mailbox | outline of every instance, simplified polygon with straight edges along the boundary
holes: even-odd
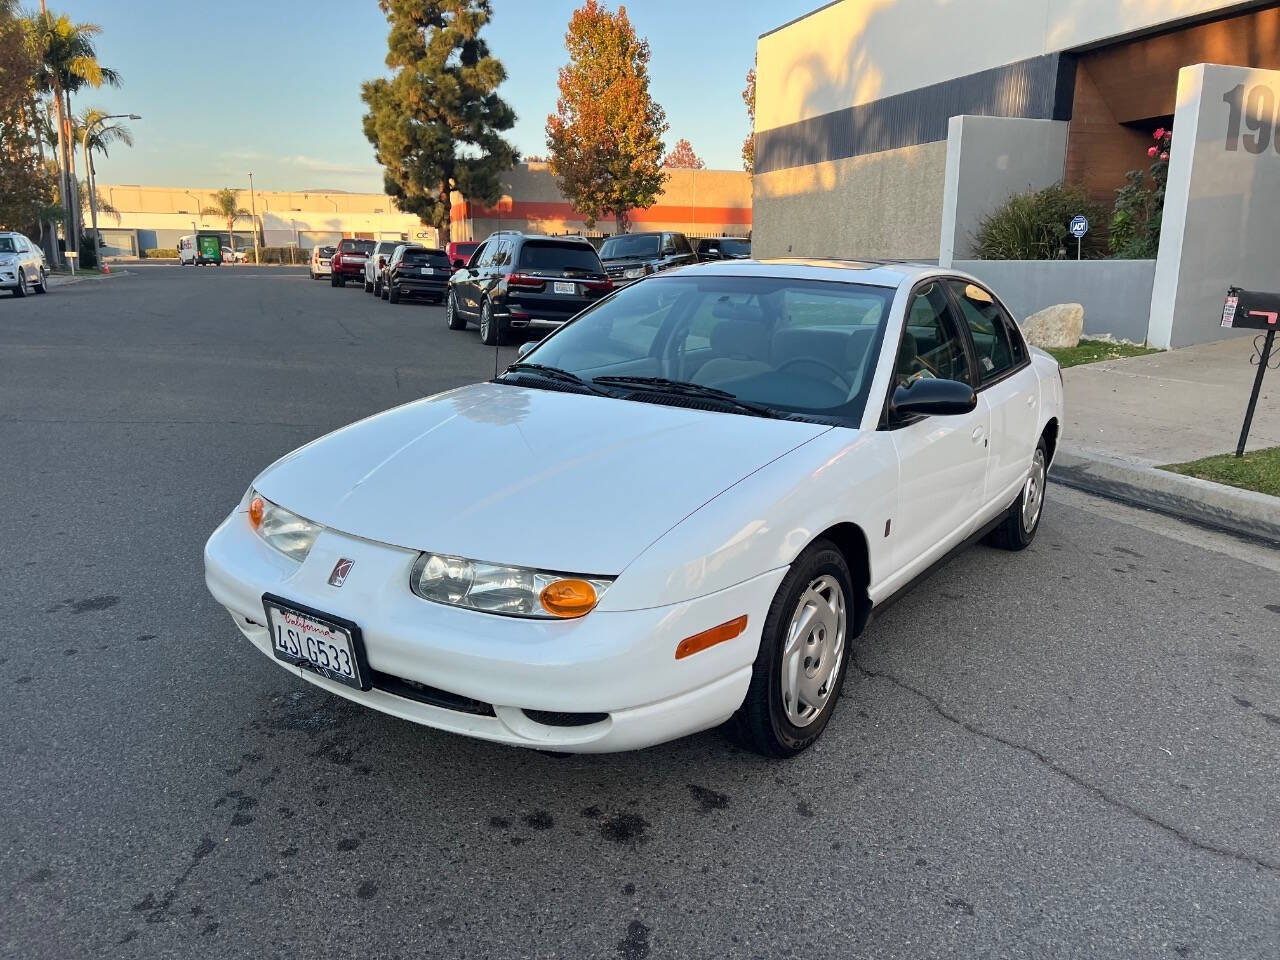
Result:
[[[1280,328],[1280,294],[1244,290],[1236,287],[1230,287],[1225,303],[1221,326],[1240,329],[1276,330]]]

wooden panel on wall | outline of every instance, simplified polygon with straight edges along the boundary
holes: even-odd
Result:
[[[1110,47],[1080,56],[1080,63],[1087,67],[1097,88],[1118,122],[1124,123],[1174,115],[1178,71],[1183,66],[1200,63],[1214,63],[1270,69],[1280,69],[1280,8],[1273,7]]]
[[[1152,142],[1145,130],[1135,130],[1118,122],[1094,80],[1090,69],[1082,60],[1077,69],[1072,118],[1070,122],[1065,169],[1065,182],[1083,187],[1090,199],[1110,208],[1114,202],[1116,189],[1124,184],[1126,171],[1145,168],[1149,162],[1145,152]]]

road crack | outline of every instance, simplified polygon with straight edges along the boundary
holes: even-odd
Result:
[[[869,678],[884,680],[924,701],[937,715],[974,736],[988,740],[1029,756],[1043,766],[1112,807],[1140,820],[1171,836],[1179,842],[1194,849],[1272,872],[1280,872],[1280,863],[1201,840],[1090,783],[1037,749],[988,731],[950,712],[933,696],[892,674],[867,668],[854,657],[849,660],[858,672]]]

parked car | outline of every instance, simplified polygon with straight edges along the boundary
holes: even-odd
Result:
[[[331,265],[331,259],[335,251],[334,246],[316,246],[311,253],[309,276],[312,280],[325,276],[330,276],[332,272]]]
[[[838,706],[853,643],[876,610],[976,536],[1014,552],[1030,545],[1042,520],[1046,477],[1064,417],[1061,371],[1049,354],[1030,349],[999,298],[973,277],[936,267],[870,263],[778,261],[704,264],[624,288],[552,334],[497,378],[397,407],[312,442],[261,472],[205,546],[206,584],[253,647],[316,686],[403,719],[491,741],[555,751],[600,752],[640,748],[724,723],[749,747],[773,758],[796,754],[817,740]],[[984,613],[981,595],[944,601]],[[509,469],[515,449],[527,452],[517,477]],[[459,509],[458,478],[465,478],[467,505]]]
[[[363,280],[366,261],[373,251],[375,243],[371,240],[347,238],[340,241],[331,261],[330,281],[332,286],[342,287],[349,281]]]
[[[394,304],[407,297],[419,297],[440,304],[447,295],[449,278],[452,272],[447,253],[443,250],[415,245],[399,245],[386,269],[386,276],[383,284],[388,301]]]
[[[749,259],[751,255],[751,242],[749,238],[726,237],[717,238],[701,238],[697,241],[696,254],[700,262],[733,259]]]
[[[464,330],[472,320],[478,323],[483,343],[493,345],[505,342],[514,334],[551,331],[614,289],[592,244],[578,237],[549,237],[508,232],[491,235],[473,255],[467,266],[455,272],[450,279],[445,319],[451,329]]]
[[[661,271],[698,262],[697,257],[684,234],[676,232],[649,232],[616,235],[606,239],[600,249],[599,255],[611,279],[617,284],[622,285]]]
[[[383,240],[377,242],[364,264],[364,291],[378,296],[382,296],[382,278],[383,272],[394,251],[403,241],[397,240],[390,241]]]
[[[473,255],[480,245],[478,241],[455,241],[447,244],[445,249],[453,269],[461,269]]]
[[[238,248],[233,250],[228,246],[222,248],[221,254],[223,263],[245,263],[248,259],[248,250]]]
[[[22,233],[6,231],[0,233],[0,289],[10,289],[15,297],[24,297],[32,290],[39,294],[46,294],[48,270],[43,251]]]

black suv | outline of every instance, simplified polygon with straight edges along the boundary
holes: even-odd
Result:
[[[611,279],[617,284],[626,284],[660,271],[698,262],[685,234],[677,232],[650,232],[615,235],[606,239],[600,249],[600,257]]]
[[[710,261],[740,259],[749,259],[751,255],[751,242],[749,238],[726,237],[702,238],[698,240],[696,253],[700,261]]]
[[[446,316],[450,329],[464,330],[470,321],[477,321],[484,344],[495,345],[521,333],[552,330],[614,289],[593,246],[581,237],[551,237],[505,232],[491,235],[474,253],[466,266],[450,277]]]
[[[439,303],[443,301],[448,291],[448,282],[452,271],[448,256],[444,250],[429,248],[417,245],[401,245],[396,248],[387,267],[384,285],[387,301],[397,304],[402,298],[417,296]]]

